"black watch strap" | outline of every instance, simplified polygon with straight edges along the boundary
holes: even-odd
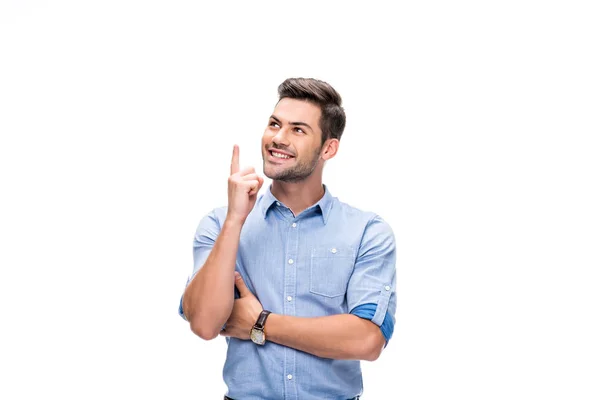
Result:
[[[268,316],[271,312],[266,310],[263,310],[259,316],[254,327],[257,329],[264,329],[265,324]]]

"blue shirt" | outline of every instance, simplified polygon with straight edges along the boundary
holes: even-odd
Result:
[[[319,202],[295,216],[289,208],[274,197],[270,189],[258,198],[242,229],[236,263],[236,269],[265,309],[277,314],[304,317],[317,317],[346,313],[351,313],[370,320],[381,328],[387,343],[393,330],[396,305],[395,240],[391,227],[378,215],[356,209],[334,198],[324,184],[325,193]],[[268,341],[261,347],[250,341],[227,337],[228,350],[222,376],[228,388],[227,396],[234,399],[253,400],[275,399],[296,400],[348,399],[362,394],[362,374],[359,360],[338,360],[322,358]],[[194,269],[188,283],[204,264],[225,220],[227,207],[215,209],[202,219],[196,231],[194,242]],[[184,317],[180,302],[180,316]]]

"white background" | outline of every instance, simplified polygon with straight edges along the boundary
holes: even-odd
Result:
[[[363,364],[366,399],[600,399],[600,268],[599,117],[600,105],[599,14],[590,1],[416,2],[395,5],[373,2],[227,2],[206,4],[196,1],[2,1],[0,8],[0,308],[0,399],[127,399],[220,399],[225,390],[220,372],[226,352],[223,338],[203,343],[177,315],[179,297],[192,267],[192,237],[199,219],[214,207],[226,204],[226,185],[232,144],[240,144],[242,165],[261,166],[260,138],[277,99],[276,86],[287,77],[314,77],[328,81],[342,94],[348,119],[339,154],[326,166],[325,181],[335,196],[357,207],[378,212],[394,227],[398,245],[398,306],[395,336],[379,361]]]

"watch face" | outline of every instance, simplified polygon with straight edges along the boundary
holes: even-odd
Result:
[[[265,343],[265,335],[263,331],[258,329],[253,328],[251,331],[251,339],[254,343],[262,345]]]

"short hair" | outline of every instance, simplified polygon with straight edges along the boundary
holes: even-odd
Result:
[[[278,86],[279,101],[284,98],[289,98],[308,101],[320,107],[321,111],[321,117],[319,123],[320,128],[322,132],[322,145],[328,139],[332,138],[340,140],[344,130],[346,122],[346,118],[344,110],[342,106],[342,99],[338,92],[330,85],[323,81],[311,78],[288,78]]]

